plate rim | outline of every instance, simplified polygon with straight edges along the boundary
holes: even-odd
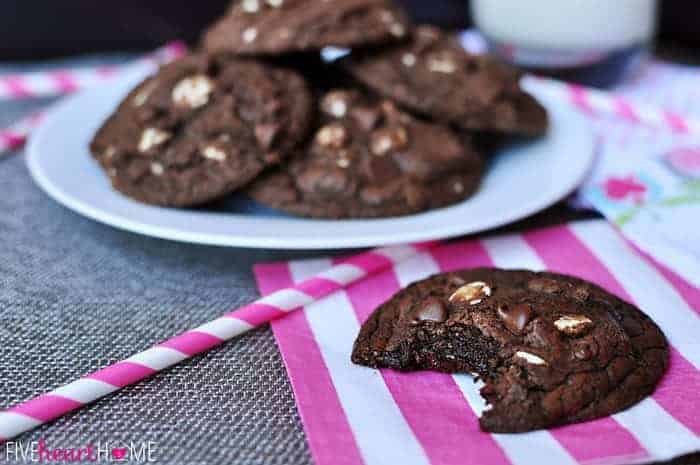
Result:
[[[114,228],[145,236],[188,243],[213,246],[283,250],[314,250],[363,248],[448,239],[498,228],[528,217],[557,203],[571,193],[584,181],[593,165],[595,158],[593,134],[585,139],[590,142],[590,150],[583,150],[590,155],[580,162],[581,166],[577,176],[573,176],[569,183],[558,186],[546,197],[538,198],[519,209],[496,219],[489,217],[488,221],[472,222],[466,227],[457,222],[449,224],[442,223],[437,228],[404,232],[384,236],[377,241],[376,234],[356,234],[350,237],[325,238],[321,240],[310,237],[296,237],[292,240],[282,237],[266,237],[185,231],[132,219],[99,209],[65,192],[48,178],[40,162],[39,143],[45,139],[44,134],[61,121],[60,114],[81,98],[99,98],[101,88],[94,88],[70,96],[57,103],[46,113],[43,124],[32,135],[27,145],[26,162],[31,177],[47,195],[66,208],[82,216]],[[131,74],[116,78],[112,85],[117,86],[130,84],[132,79],[143,78],[144,74]],[[352,222],[377,222],[411,218],[407,216],[398,218],[341,220]],[[570,114],[587,126],[583,116],[570,109]],[[326,220],[310,219],[316,223],[333,222],[337,224],[337,220]],[[291,219],[265,218],[271,222]],[[291,218],[298,221],[308,221],[302,218]],[[226,215],[221,213],[208,213],[208,215]],[[189,212],[201,216],[202,212]],[[552,101],[542,96],[544,100]]]

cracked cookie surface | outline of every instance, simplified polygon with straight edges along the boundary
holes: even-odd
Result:
[[[183,207],[196,205],[217,199],[247,184],[265,168],[286,158],[298,142],[304,138],[312,116],[311,95],[303,78],[293,71],[250,60],[225,60],[192,55],[165,66],[131,92],[98,131],[90,147],[92,154],[108,175],[115,189],[139,201],[158,205]]]
[[[483,173],[483,159],[473,148],[469,140],[446,127],[421,121],[399,110],[390,101],[373,98],[354,90],[338,89],[326,93],[319,101],[320,125],[304,153],[255,181],[248,190],[250,196],[261,204],[299,215],[324,218],[384,217],[404,215],[449,205],[465,199],[477,189]]]
[[[363,326],[354,347],[352,358],[354,363],[380,368],[391,368],[404,371],[423,370],[473,373],[485,382],[481,392],[489,406],[479,421],[484,431],[507,433],[526,431],[588,420],[619,412],[651,394],[668,366],[669,349],[664,335],[652,320],[637,308],[592,284],[576,278],[550,273],[538,273],[522,270],[474,269],[437,275],[409,286],[377,309]]]
[[[222,53],[266,55],[305,51],[316,51],[328,46],[350,47],[401,39],[408,35],[410,27],[406,14],[389,0],[243,0],[234,3],[228,13],[205,33],[203,47],[210,53]]]
[[[366,86],[412,110],[442,121],[448,121],[466,130],[482,130],[529,136],[543,135],[548,125],[546,110],[535,99],[520,88],[518,72],[488,56],[473,55],[465,51],[457,41],[438,29],[428,26],[419,26],[414,30],[410,40],[395,46],[378,49],[359,50],[341,61],[344,68]]]

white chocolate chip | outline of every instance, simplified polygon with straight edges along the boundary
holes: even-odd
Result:
[[[146,85],[133,97],[132,102],[133,107],[139,107],[144,105],[157,86],[157,81],[152,81]]]
[[[198,108],[204,106],[209,102],[209,98],[214,89],[214,84],[211,79],[204,75],[196,75],[184,79],[175,86],[172,92],[172,98],[175,103],[180,106],[192,108]]]
[[[371,134],[370,145],[370,149],[373,154],[377,156],[385,156],[391,151],[403,149],[406,145],[408,141],[408,135],[406,131],[402,126],[397,128],[389,129],[380,129],[375,131]]]
[[[342,118],[347,114],[348,108],[348,97],[346,93],[342,91],[335,91],[327,94],[323,99],[321,103],[321,108],[323,112],[337,118]]]
[[[569,335],[576,335],[580,334],[592,325],[592,320],[585,316],[581,315],[564,315],[555,321],[554,324],[557,329],[562,332]]]
[[[259,11],[260,9],[259,1],[257,0],[243,0],[241,4],[241,6],[244,12],[249,13],[255,13]]]
[[[249,27],[243,31],[242,37],[245,43],[251,43],[255,41],[257,37],[258,33],[257,29],[253,27]]]
[[[267,4],[272,7],[274,8],[278,8],[282,6],[284,2],[284,0],[267,0]]]
[[[161,176],[164,172],[164,168],[162,164],[155,162],[150,165],[150,169],[152,174],[157,176]]]
[[[347,137],[347,133],[344,127],[336,124],[330,124],[320,129],[316,135],[316,139],[319,144],[325,147],[332,147],[339,148],[346,144]]]
[[[453,185],[452,187],[454,192],[458,194],[462,194],[464,191],[465,190],[464,185],[461,181],[456,181]]]
[[[416,64],[417,60],[416,56],[412,53],[404,53],[401,59],[403,65],[407,67],[412,67]]]
[[[172,136],[171,134],[165,131],[155,128],[149,128],[144,130],[138,145],[138,148],[140,152],[144,153],[148,151],[152,148],[162,144],[169,140]]]
[[[110,159],[116,154],[116,148],[113,146],[108,146],[104,152],[103,155],[103,157]]]
[[[372,153],[378,156],[382,156],[386,154],[391,150],[393,145],[391,138],[387,136],[378,137],[372,141],[371,148]]]
[[[212,146],[208,146],[202,150],[202,156],[208,159],[219,161],[223,161],[227,159],[227,154],[222,150],[216,147]]]
[[[427,66],[430,71],[440,73],[447,74],[451,74],[457,71],[457,67],[456,63],[452,60],[448,58],[444,57],[433,57],[428,60]]]
[[[485,297],[490,297],[492,293],[492,289],[485,282],[479,281],[466,284],[458,289],[450,296],[449,301],[451,302],[460,301],[467,302],[471,305],[476,305],[482,302]]]
[[[406,34],[406,30],[404,26],[398,23],[394,23],[389,27],[389,32],[396,37],[402,37]]]
[[[515,353],[515,357],[525,360],[527,363],[535,365],[547,365],[547,362],[539,356],[523,351],[518,351]]]
[[[342,157],[337,160],[337,166],[344,169],[348,168],[350,165],[350,161],[348,158]]]
[[[335,100],[332,104],[329,110],[332,115],[338,118],[342,118],[347,112],[347,103],[341,100]]]
[[[223,161],[227,159],[226,152],[216,147],[211,146],[205,147],[202,151],[202,156],[211,160],[219,161]]]

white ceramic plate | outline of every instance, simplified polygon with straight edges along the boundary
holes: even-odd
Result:
[[[388,219],[331,221],[294,218],[260,207],[241,195],[234,196],[209,210],[167,209],[137,203],[112,190],[107,178],[89,155],[88,145],[94,132],[122,98],[144,76],[132,74],[118,79],[107,87],[87,91],[67,99],[52,110],[31,140],[28,149],[27,163],[34,180],[55,200],[80,214],[109,225],[145,235],[186,242],[226,246],[289,249],[351,248],[440,239],[472,233],[500,226],[528,216],[555,203],[575,189],[585,176],[593,160],[593,137],[584,118],[565,105],[540,96],[550,113],[552,124],[548,136],[537,141],[513,146],[497,155],[478,194],[458,205],[412,216]]]

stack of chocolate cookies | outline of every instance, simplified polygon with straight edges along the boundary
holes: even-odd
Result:
[[[478,189],[492,142],[510,136],[537,137],[547,130],[547,114],[541,104],[519,88],[519,73],[489,57],[470,55],[450,36],[430,26],[412,26],[404,12],[389,0],[244,0],[235,2],[226,15],[205,32],[200,50],[166,66],[131,92],[96,134],[90,149],[118,191],[137,200],[161,206],[186,207],[202,205],[241,190],[260,203],[292,214],[321,218],[362,218],[406,215],[454,204],[467,198]],[[322,60],[320,52],[328,47],[343,48],[348,54],[333,62]]]

